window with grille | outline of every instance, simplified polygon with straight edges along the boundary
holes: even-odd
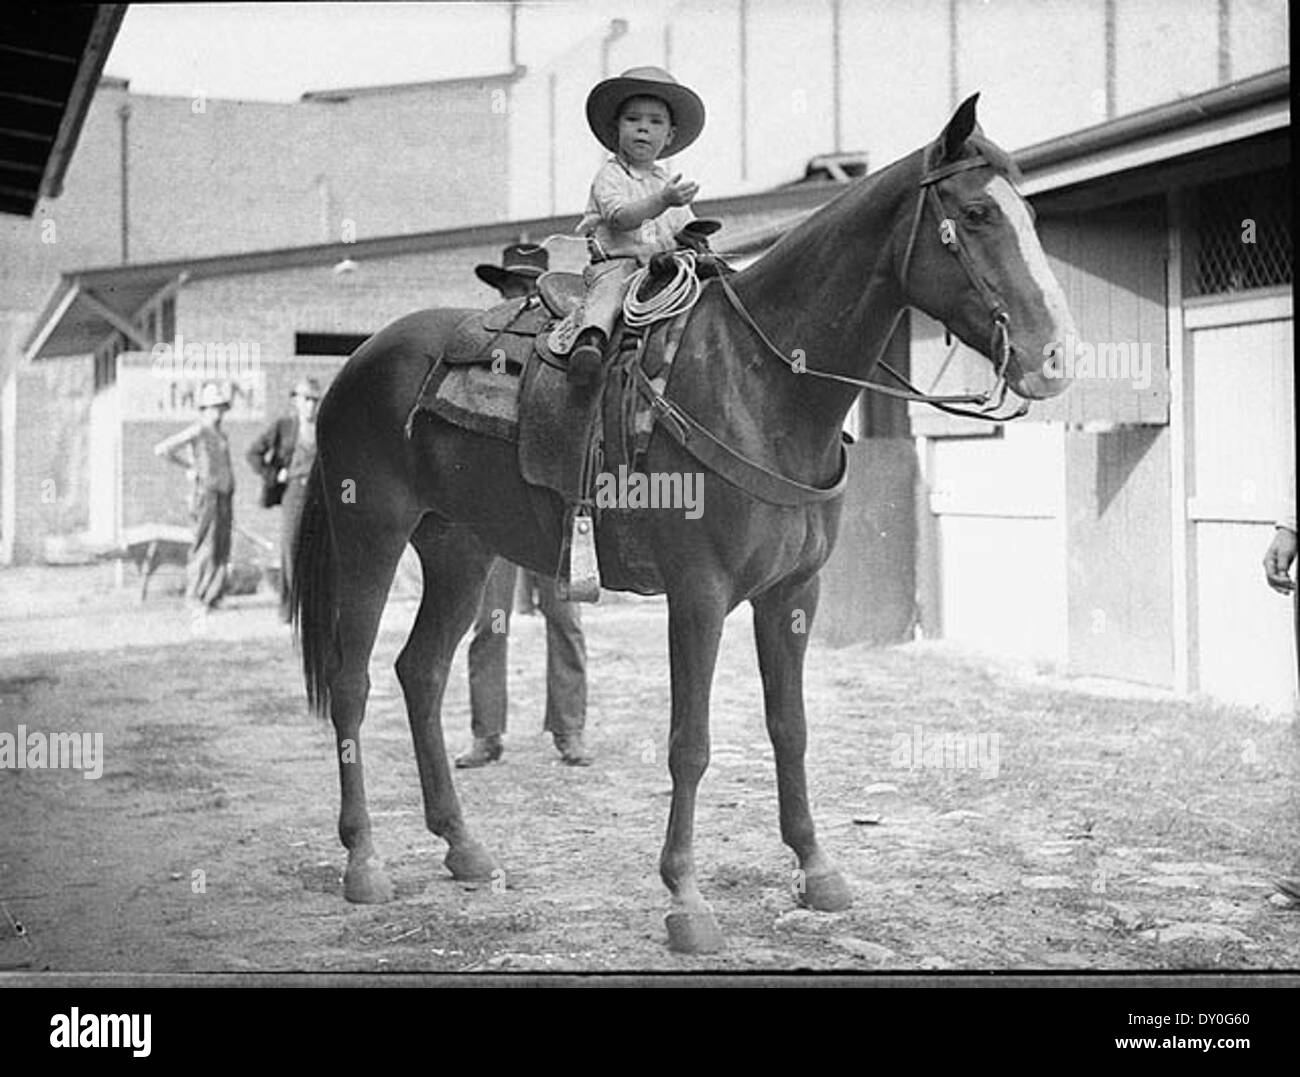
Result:
[[[1188,279],[1190,296],[1207,296],[1292,284],[1293,278],[1292,200],[1290,196],[1291,175],[1289,167],[1208,183],[1196,189],[1191,200],[1191,265]]]

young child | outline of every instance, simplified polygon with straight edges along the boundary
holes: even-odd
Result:
[[[639,67],[597,84],[586,99],[587,122],[598,140],[612,153],[593,179],[587,207],[577,231],[587,236],[592,261],[583,274],[586,291],[570,359],[569,377],[578,384],[587,383],[599,375],[605,343],[619,316],[629,277],[654,254],[674,249],[676,233],[695,217],[689,205],[698,195],[698,183],[671,174],[656,162],[660,157],[681,152],[697,139],[705,122],[705,107],[698,95],[658,67]]]

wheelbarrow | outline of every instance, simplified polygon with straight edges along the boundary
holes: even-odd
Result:
[[[183,568],[187,565],[193,541],[192,532],[187,527],[158,523],[149,523],[122,530],[122,544],[108,556],[134,563],[141,578],[139,602],[146,601],[150,580],[157,568],[163,565],[173,565]],[[234,530],[255,545],[268,552],[276,553],[276,545],[236,524]]]

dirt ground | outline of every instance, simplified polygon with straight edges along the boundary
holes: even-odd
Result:
[[[503,763],[456,776],[467,817],[507,870],[505,888],[457,884],[442,867],[443,844],[424,829],[410,736],[392,663],[415,610],[408,597],[391,601],[372,666],[373,692],[366,726],[367,780],[378,845],[397,887],[391,904],[353,907],[341,898],[337,779],[329,727],[306,715],[296,656],[268,595],[237,598],[198,635],[164,580],[143,608],[102,567],[0,571],[0,730],[103,732],[106,761],[99,781],[69,770],[0,769],[0,967],[69,971],[872,970],[1251,970],[1300,968],[1300,913],[1272,891],[1271,878],[1300,869],[1297,723],[1277,716],[1069,682],[1044,671],[983,662],[931,643],[884,649],[811,647],[808,676],[810,783],[822,842],[854,884],[855,906],[837,915],[800,910],[790,892],[792,857],[778,839],[774,779],[747,610],[729,619],[713,694],[713,763],[701,789],[696,848],[702,883],[729,943],[719,956],[683,957],[667,951],[657,860],[668,809],[666,610],[661,600],[609,600],[584,610],[590,657],[590,741],[598,760],[590,769],[565,768],[541,731],[545,628],[539,617],[517,616],[511,636],[511,730]],[[452,751],[468,743],[467,685],[462,646],[443,717]],[[947,734],[976,734],[977,758],[920,756]]]

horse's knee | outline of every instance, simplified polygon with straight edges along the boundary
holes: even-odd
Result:
[[[778,762],[799,762],[806,756],[807,738],[806,724],[802,719],[797,722],[774,715],[767,721],[767,730]]]
[[[692,787],[697,786],[709,766],[710,756],[708,747],[682,744],[670,744],[669,751],[668,769],[674,785],[687,784]]]

